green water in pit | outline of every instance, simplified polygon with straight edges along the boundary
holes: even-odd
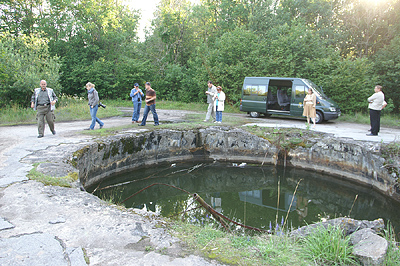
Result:
[[[97,188],[95,194],[104,199],[111,199],[116,202],[121,202],[140,190],[154,183],[162,183],[172,185],[183,189],[191,193],[197,193],[209,204],[219,212],[230,218],[254,227],[266,229],[275,224],[277,212],[279,225],[289,212],[287,225],[295,228],[318,221],[323,217],[328,217],[332,218],[346,216],[361,220],[373,220],[379,218],[384,218],[386,223],[389,219],[395,227],[396,232],[400,231],[400,204],[368,188],[345,181],[327,174],[293,168],[286,168],[270,166],[263,167],[246,165],[244,168],[236,167],[231,163],[205,162],[203,163],[178,163],[173,168],[170,164],[152,166],[148,168],[137,169],[130,172],[111,177],[101,183]],[[193,201],[193,196],[177,189],[161,185],[155,185],[130,198],[123,203],[126,207],[143,208],[159,213],[166,218],[184,211]],[[194,223],[203,223],[209,219],[206,211],[202,208],[187,213],[185,220]],[[302,178],[295,195],[294,191],[297,183]],[[278,209],[278,181],[280,186]],[[195,207],[199,205],[195,203],[189,207]]]

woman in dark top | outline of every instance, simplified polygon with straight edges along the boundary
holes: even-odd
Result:
[[[101,129],[103,128],[104,124],[100,119],[96,117],[98,109],[99,99],[98,92],[94,89],[95,85],[90,82],[89,81],[86,85],[86,88],[88,92],[88,104],[90,107],[90,113],[92,118],[92,122],[89,128],[85,130],[94,130],[95,124],[96,122],[99,123]]]

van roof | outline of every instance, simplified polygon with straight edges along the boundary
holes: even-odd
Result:
[[[298,79],[303,80],[302,78],[298,78],[284,77],[245,77],[245,81],[247,79],[256,79],[254,80],[261,79],[274,79],[287,80],[291,80]]]

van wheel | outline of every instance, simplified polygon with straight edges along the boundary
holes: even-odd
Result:
[[[324,120],[324,118],[322,112],[318,111],[316,113],[316,122],[317,124],[321,124]]]
[[[260,113],[258,112],[251,112],[249,113],[252,118],[256,118],[260,117]]]

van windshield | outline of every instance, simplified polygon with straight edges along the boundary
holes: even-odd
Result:
[[[312,88],[317,97],[322,98],[326,98],[324,99],[328,98],[321,90],[318,86],[311,81],[307,79],[303,79],[303,80],[308,87]]]

